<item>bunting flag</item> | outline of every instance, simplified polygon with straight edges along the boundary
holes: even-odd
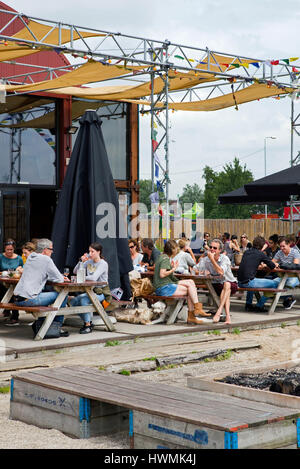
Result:
[[[163,190],[162,183],[159,181],[156,182],[157,187],[157,191],[160,192],[164,192]]]
[[[45,129],[35,128],[34,130],[46,141],[51,148],[55,151],[55,142],[51,134],[45,132]]]
[[[154,156],[155,160],[155,176],[158,180],[159,176],[159,167],[160,161],[158,156],[155,152]]]
[[[157,163],[155,161],[155,177],[158,178],[159,178],[159,167]]]

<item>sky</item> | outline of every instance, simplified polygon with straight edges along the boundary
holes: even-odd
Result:
[[[299,28],[300,16],[300,4],[298,0],[286,0],[283,7],[282,1],[274,0],[253,0],[249,2],[238,2],[231,0],[163,0],[154,0],[150,2],[141,0],[111,0],[107,2],[92,0],[85,2],[74,0],[39,2],[31,0],[8,0],[6,3],[19,12],[38,18],[65,22],[70,24],[160,40],[167,39],[175,43],[214,50],[221,52],[268,60],[300,56]],[[266,140],[266,163],[267,175],[282,170],[290,166],[291,153],[291,99],[288,97],[278,100],[271,98],[240,105],[238,111],[233,107],[222,110],[209,112],[196,112],[178,111],[170,114],[170,145],[169,150],[170,180],[170,197],[174,198],[181,193],[186,184],[198,184],[204,190],[203,168],[207,165],[219,172],[225,164],[231,163],[236,156],[252,172],[255,179],[264,177],[264,144]],[[143,115],[140,119],[140,179],[151,179],[151,149],[150,118]],[[294,157],[300,150],[300,139],[295,133],[294,142]],[[295,117],[300,111],[300,101],[295,103]],[[159,153],[160,160],[164,160],[164,153]],[[293,63],[300,68],[300,61]],[[277,139],[264,139],[271,136]]]

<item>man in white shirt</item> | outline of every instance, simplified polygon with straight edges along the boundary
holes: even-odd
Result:
[[[51,258],[53,250],[53,244],[51,240],[45,239],[39,239],[37,242],[36,252],[34,252],[27,258],[22,275],[14,291],[15,303],[21,306],[47,306],[53,304],[59,292],[54,291],[43,291],[44,288],[47,281],[58,282],[60,283],[69,280],[60,273]],[[63,323],[64,317],[62,314],[55,317],[55,321]],[[67,298],[66,298],[61,307],[66,306]],[[66,332],[61,332],[62,337],[69,334]],[[38,320],[39,323],[43,322],[43,317]]]
[[[231,324],[230,313],[230,295],[236,293],[238,286],[236,280],[232,273],[230,260],[225,254],[221,254],[224,248],[222,241],[214,238],[210,245],[210,249],[208,252],[206,257],[202,258],[199,264],[198,263],[199,270],[203,271],[214,276],[221,276],[221,278],[217,278],[212,282],[215,289],[220,298],[220,304],[213,319],[213,322],[219,322],[222,311],[224,306],[226,317],[225,324]]]
[[[286,237],[282,237],[284,238],[280,238],[280,250],[274,255],[273,261],[278,268],[283,264],[291,264],[291,269],[293,265],[300,263],[300,253],[298,249],[290,246],[290,240]],[[287,280],[284,287],[296,288],[300,283],[299,278],[297,274],[292,274]],[[283,305],[285,309],[291,309],[296,302],[296,300],[291,294],[283,298]],[[280,279],[278,279],[279,284]]]

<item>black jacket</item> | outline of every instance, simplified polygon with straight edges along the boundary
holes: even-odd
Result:
[[[246,283],[251,280],[255,278],[258,267],[261,263],[265,263],[270,269],[275,269],[275,264],[269,259],[265,253],[254,248],[252,248],[244,252],[240,266],[238,271],[237,278],[239,283]]]

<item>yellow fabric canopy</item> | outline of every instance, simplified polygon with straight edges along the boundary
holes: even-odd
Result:
[[[16,44],[15,42],[9,41],[7,45],[0,44],[0,61],[7,61],[33,54],[41,51],[42,50],[49,50],[49,47],[45,46],[40,46],[35,49],[32,48],[32,46],[22,42],[22,40],[38,41],[42,43],[43,39],[46,43],[59,45],[59,28],[46,25],[30,20],[28,23],[28,28],[24,26],[20,31],[13,36],[14,39],[21,42],[21,44]],[[81,37],[84,38],[101,36],[105,36],[105,34],[89,32],[90,31],[79,31],[79,34],[73,30],[73,40],[77,40]],[[70,29],[61,28],[61,44],[65,44],[71,41],[71,33]],[[5,29],[3,33],[5,36]]]
[[[51,99],[38,96],[27,96],[23,95],[21,96],[16,96],[12,95],[7,97],[6,103],[0,103],[0,114],[5,113],[12,113],[23,112],[39,106],[53,102]]]
[[[0,127],[11,128],[32,128],[51,129],[55,128],[55,111],[51,111],[44,115],[28,121],[24,121],[17,124],[9,125],[4,124]],[[102,102],[95,102],[77,101],[73,101],[72,106],[72,120],[74,120],[81,116],[85,111],[87,109],[96,109],[106,104]],[[37,102],[36,105],[42,105]]]
[[[189,111],[214,111],[256,100],[274,96],[291,93],[295,90],[291,88],[286,88],[282,89],[275,86],[270,87],[265,84],[253,84],[248,87],[238,91],[233,94],[231,93],[222,96],[201,101],[174,103],[169,104],[169,109]]]
[[[127,66],[104,64],[90,59],[88,62],[76,69],[65,73],[61,76],[55,79],[42,81],[34,84],[20,85],[6,85],[5,87],[6,91],[15,91],[19,92],[30,91],[37,91],[54,90],[57,88],[62,88],[70,86],[73,86],[102,81],[121,76],[143,69],[144,67]]]
[[[57,89],[54,92],[58,94],[70,95],[87,99],[106,100],[128,100],[137,99],[151,95],[151,81],[150,81],[137,85],[128,85],[110,86],[87,88],[77,88],[73,86]],[[210,76],[203,78],[200,73],[197,77],[194,73],[182,74],[177,75],[173,70],[170,73],[169,89],[173,91],[194,87],[196,85],[204,82],[217,80],[215,76],[211,75]],[[154,85],[153,90],[154,94],[158,94],[162,92],[165,86],[163,78],[159,77],[154,80]],[[52,88],[47,91],[51,92]]]

